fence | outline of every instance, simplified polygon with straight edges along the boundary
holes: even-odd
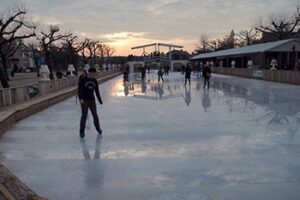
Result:
[[[22,86],[3,89],[0,89],[0,109],[19,103],[21,103],[34,98],[38,97],[63,89],[74,86],[76,86],[78,81],[78,77],[69,77],[67,78],[48,81],[42,81],[27,85]],[[118,71],[116,68],[115,70],[111,70],[100,72],[99,71],[96,78],[100,78],[109,74],[110,74],[114,73]],[[35,93],[33,97],[30,93],[30,89],[32,92],[32,90],[36,91],[36,95]]]
[[[247,78],[254,79],[258,79],[268,81],[280,82],[282,83],[295,84],[300,85],[300,72],[298,71],[293,71],[273,70],[253,69],[230,68],[216,68],[212,71],[219,74],[229,75]]]

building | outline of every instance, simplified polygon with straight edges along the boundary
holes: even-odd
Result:
[[[8,60],[7,65],[9,66],[6,66],[8,70],[12,70],[15,67],[17,67],[16,71],[23,72],[28,71],[32,71],[36,70],[35,64],[33,59],[27,56],[26,53],[28,53],[28,51],[25,45],[24,44],[20,46],[16,51]],[[2,66],[2,62],[0,59],[0,66]]]
[[[216,67],[220,67],[245,68],[252,67],[258,69],[271,69],[271,61],[277,69],[286,70],[294,70],[297,62],[300,57],[300,39],[286,39],[288,40],[283,40],[272,42],[257,44],[249,46],[231,49],[218,51],[207,53],[197,55],[191,58],[192,61],[198,62],[202,64],[211,63]],[[251,63],[251,66],[248,64]]]

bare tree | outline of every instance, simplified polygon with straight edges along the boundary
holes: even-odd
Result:
[[[219,48],[219,41],[217,40],[213,40],[208,43],[209,47],[215,51],[217,51]]]
[[[258,40],[259,32],[255,29],[251,28],[250,30],[243,30],[239,32],[241,33],[237,34],[238,39],[237,37],[237,41],[238,40],[240,44],[239,46],[248,46],[252,44],[254,44],[252,43]]]
[[[104,49],[107,57],[107,61],[106,65],[108,66],[109,62],[110,64],[110,59],[115,52],[115,49],[109,45],[104,45]]]
[[[207,35],[202,34],[199,39],[199,44],[197,45],[196,50],[198,53],[204,53],[208,51],[209,49],[209,41]]]
[[[35,36],[35,31],[36,27],[32,24],[25,18],[27,13],[26,13],[25,9],[20,9],[20,8],[13,12],[15,13],[5,17],[0,18],[0,55],[2,62],[3,68],[0,67],[0,78],[2,86],[5,88],[9,87],[8,81],[9,79],[7,71],[8,63],[8,59],[20,48],[22,44],[22,40],[28,38]]]
[[[227,42],[226,40],[228,48],[235,48],[236,44],[235,34],[234,30],[231,30],[231,31],[228,37],[227,38]]]
[[[68,43],[70,49],[73,48],[73,50],[72,50],[74,54],[74,59],[72,63],[74,64],[76,70],[78,71],[78,67],[79,53],[86,55],[85,54],[83,51],[85,51],[90,40],[88,39],[84,39],[83,41],[79,42],[76,40],[78,39],[77,37],[73,39],[69,39],[70,40],[66,42]],[[84,65],[85,64],[87,63],[84,61]],[[82,60],[86,60],[87,59],[82,58],[84,59]],[[70,37],[72,38],[72,36]]]
[[[74,47],[75,43],[78,38],[79,37],[72,34],[70,36],[65,38],[63,45],[63,47],[64,47],[66,51],[67,59],[68,64],[73,64],[75,66],[77,64],[75,60],[76,55],[77,51],[76,53],[76,48]],[[76,66],[75,68],[77,68]]]
[[[105,47],[107,45],[103,44],[98,44],[98,46],[96,54],[99,56],[100,56],[100,66],[101,70],[103,70],[102,67],[104,63],[104,58],[106,54]]]
[[[87,54],[88,48],[89,47],[91,43],[91,39],[86,38],[85,40],[80,43],[81,49],[80,47],[80,51],[79,51],[82,57],[83,61],[84,64],[88,64],[88,58],[86,54]]]
[[[89,53],[88,61],[91,60],[92,60],[91,65],[94,66],[95,66],[96,62],[96,54],[97,50],[99,47],[98,43],[100,42],[98,41],[91,41],[93,40],[89,41],[88,46],[87,44],[87,49]]]
[[[284,15],[273,15],[269,16],[268,20],[264,21],[262,19],[258,21],[257,25],[256,26],[256,30],[264,34],[270,35],[274,37],[275,39],[280,40],[288,38],[291,36],[295,35],[295,30],[299,25],[300,19],[300,15],[299,8],[297,8],[297,12],[292,16]]]
[[[40,77],[39,68],[39,62],[41,58],[41,52],[39,48],[38,44],[37,44],[33,42],[32,42],[25,45],[24,46],[24,52],[25,56],[26,56],[32,59],[34,62],[37,74],[37,77]]]
[[[235,34],[234,30],[231,30],[230,34],[224,38],[223,39],[219,39],[218,42],[219,47],[218,48],[219,50],[230,49],[235,48],[236,46],[236,41]]]
[[[52,55],[51,51],[54,49],[58,47],[55,46],[55,42],[66,38],[71,36],[71,34],[64,35],[59,33],[59,29],[60,30],[58,26],[51,25],[49,28],[49,32],[47,33],[42,31],[41,33],[42,37],[39,39],[40,41],[41,50],[45,57],[47,65],[48,64],[50,72],[50,79],[54,79],[53,73],[55,65],[54,67],[53,53]]]
[[[83,54],[85,55],[86,48],[87,48],[90,41],[89,39],[84,39],[83,41],[79,42],[78,40],[78,36],[74,36],[73,34],[66,38],[63,46],[66,48],[68,60],[68,64],[73,64],[75,68],[76,71],[78,71],[78,60],[79,56],[78,54],[83,51],[84,51]]]

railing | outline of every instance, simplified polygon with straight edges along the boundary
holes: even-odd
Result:
[[[13,104],[21,103],[34,98],[43,96],[43,95],[47,94],[63,89],[74,86],[76,86],[78,81],[78,77],[69,77],[67,78],[48,81],[42,81],[35,83],[32,84],[9,88],[4,89],[0,89],[0,110],[8,106],[15,105]],[[98,72],[96,78],[100,78],[105,76],[116,72],[120,70],[117,69],[113,69],[113,70]],[[37,93],[33,98],[29,93],[28,89],[29,90],[30,88],[38,91]]]
[[[300,85],[300,71],[292,71],[274,70],[254,69],[231,68],[222,68],[218,67],[213,69],[214,72],[220,74],[229,75],[247,78],[255,79],[259,79],[269,81],[279,82],[283,83],[294,84]]]

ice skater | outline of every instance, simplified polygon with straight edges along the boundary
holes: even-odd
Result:
[[[100,104],[103,104],[100,94],[97,80],[95,78],[96,73],[96,69],[92,67],[88,71],[88,72],[87,76],[83,77],[80,81],[78,85],[78,95],[80,102],[82,110],[82,113],[80,123],[80,137],[84,139],[85,133],[85,127],[89,108],[91,112],[94,120],[94,125],[99,135],[102,135],[102,131],[100,127],[100,124],[97,112],[96,103],[94,93],[96,93],[96,96]]]
[[[151,67],[148,63],[146,66],[147,68],[148,74],[150,74]]]
[[[187,79],[189,81],[189,85],[191,85],[191,79],[190,81],[191,77],[191,74],[192,70],[190,66],[190,64],[187,64],[186,68],[185,69],[185,86],[187,83]]]
[[[206,86],[206,84],[208,89],[210,86],[211,71],[209,67],[207,66],[209,65],[206,65],[203,70],[202,73],[202,74],[204,78],[204,84],[203,88],[207,87]]]
[[[123,70],[123,82],[126,83],[124,82],[129,82],[129,68],[125,67]]]
[[[158,81],[159,83],[161,78],[162,82],[164,82],[163,76],[164,72],[162,66],[160,65],[158,69]]]
[[[141,78],[144,82],[146,75],[146,67],[142,67],[141,70]]]

